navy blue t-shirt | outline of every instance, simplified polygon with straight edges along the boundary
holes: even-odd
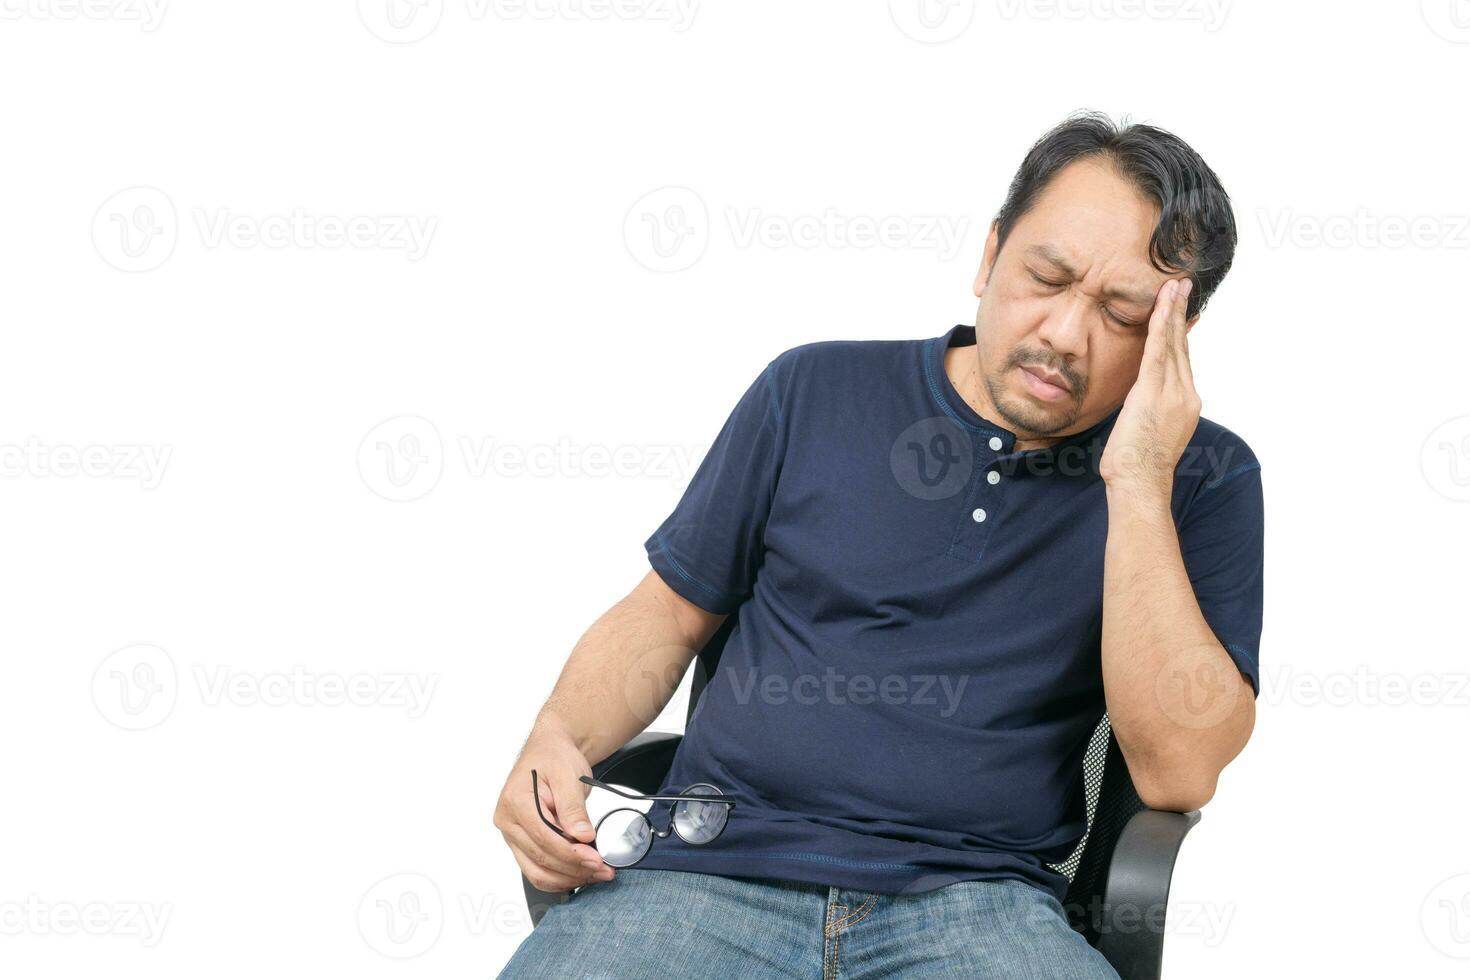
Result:
[[[736,405],[676,507],[645,543],[650,563],[671,588],[705,610],[738,616],[717,670],[698,703],[661,794],[711,782],[739,803],[718,840],[694,847],[672,835],[656,842],[639,867],[794,880],[881,893],[923,892],[962,880],[1012,878],[1065,896],[1067,878],[1051,866],[1067,860],[1086,829],[1082,755],[1105,710],[1100,645],[1107,510],[1098,464],[1118,412],[1048,448],[1016,453],[1014,433],[978,415],[958,394],[943,368],[946,347],[974,343],[974,327],[961,325],[929,340],[815,342],[791,348],[773,359]],[[1184,561],[1204,617],[1257,693],[1262,604],[1263,510],[1259,463],[1243,439],[1202,417],[1176,471],[1172,505]],[[658,803],[650,814],[662,830],[670,804]]]

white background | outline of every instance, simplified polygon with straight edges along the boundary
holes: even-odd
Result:
[[[1234,197],[1241,236],[1235,267],[1190,339],[1205,414],[1244,436],[1262,460],[1268,524],[1263,680],[1255,738],[1226,774],[1177,865],[1165,969],[1173,976],[1462,976],[1470,962],[1470,846],[1464,835],[1467,686],[1464,555],[1470,542],[1470,347],[1462,291],[1470,245],[1460,104],[1470,66],[1470,8],[1463,0],[1386,4],[1123,1],[940,3],[845,3],[535,3],[528,8],[432,0],[390,22],[385,0],[323,4],[0,0],[1,165],[0,530],[6,792],[0,810],[0,972],[16,977],[493,976],[529,931],[517,868],[490,820],[494,799],[536,712],[579,634],[647,570],[643,548],[745,386],[777,352],[816,339],[934,337],[975,314],[970,288],[987,224],[1029,143],[1073,108],[1091,107],[1169,127],[1201,150]],[[660,257],[648,222],[678,225],[692,233]],[[868,245],[853,225],[892,219],[896,240]],[[780,236],[830,215],[837,230],[797,244]],[[683,692],[654,727],[682,727]],[[962,232],[951,244],[925,234],[935,219]]]

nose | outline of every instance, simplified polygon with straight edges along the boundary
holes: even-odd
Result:
[[[1045,344],[1070,363],[1084,356],[1087,351],[1088,332],[1091,309],[1091,301],[1079,291],[1074,289],[1059,296],[1049,310],[1038,331],[1038,336]]]

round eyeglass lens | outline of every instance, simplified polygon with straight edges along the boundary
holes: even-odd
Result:
[[[636,810],[623,808],[611,811],[598,823],[595,841],[597,851],[611,867],[628,867],[640,860],[647,852],[652,842],[652,828],[643,814]]]
[[[726,804],[697,801],[681,801],[675,804],[673,811],[673,825],[680,838],[690,844],[702,844],[714,840],[725,827],[730,807]],[[720,796],[724,794],[715,786],[701,783],[688,787],[684,792],[689,794],[705,796]]]

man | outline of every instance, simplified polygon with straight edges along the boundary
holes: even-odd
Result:
[[[1068,926],[1060,903],[1068,883],[1058,869],[1085,831],[1081,754],[1105,711],[1142,800],[1152,808],[1185,812],[1203,805],[1253,729],[1262,597],[1263,513],[1259,463],[1244,440],[1199,414],[1186,337],[1231,264],[1236,237],[1229,199],[1205,161],[1171,133],[1084,112],[1050,131],[1028,153],[991,228],[973,292],[982,300],[975,323],[923,341],[816,341],[774,358],[741,398],[675,510],[645,542],[652,572],[580,640],[506,783],[494,818],[529,881],[545,891],[587,886],[548,914],[508,964],[503,977],[794,976],[1116,977],[1104,958]],[[579,777],[646,726],[708,638],[729,614],[739,617],[659,794],[706,783],[735,802],[717,839],[695,845],[675,833],[655,839],[642,861],[614,873],[598,856]],[[655,803],[649,815],[658,832],[669,827],[669,802]],[[650,700],[629,696],[646,677],[658,685]]]

